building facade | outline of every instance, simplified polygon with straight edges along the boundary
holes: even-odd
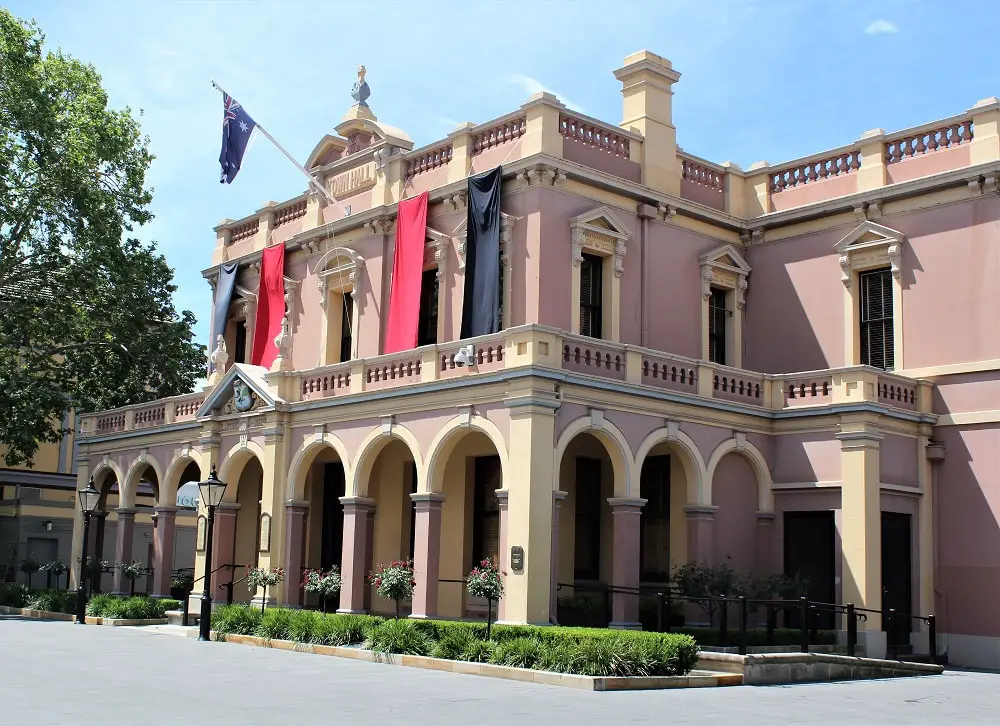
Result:
[[[1000,616],[990,604],[1000,592],[1000,438],[1000,339],[990,321],[1000,267],[1000,101],[988,98],[958,116],[898,132],[869,131],[855,143],[784,164],[716,164],[678,148],[670,103],[680,74],[662,57],[640,51],[614,72],[622,87],[623,119],[617,126],[572,112],[547,93],[484,125],[463,124],[442,140],[420,148],[361,102],[314,149],[306,164],[336,202],[310,192],[219,225],[207,281],[214,285],[223,263],[239,263],[222,345],[206,389],[189,395],[83,417],[77,482],[120,487],[119,521],[133,509],[139,480],[154,482],[159,520],[156,551],[166,567],[176,489],[216,468],[228,487],[209,554],[199,525],[197,569],[221,570],[243,601],[253,597],[227,565],[285,566],[290,576],[272,601],[300,605],[300,571],[339,564],[343,571],[342,611],[390,611],[365,583],[378,562],[413,556],[418,584],[410,607],[414,617],[478,617],[485,606],[467,597],[460,581],[479,558],[497,556],[506,575],[500,620],[549,624],[563,595],[596,583],[628,587],[663,580],[672,566],[685,562],[730,563],[738,572],[803,572],[815,599],[938,616],[941,645],[954,663],[1000,667]],[[502,165],[498,333],[460,339],[467,250],[467,178]],[[398,203],[429,192],[418,348],[384,355]],[[263,251],[284,245],[284,324],[270,369],[251,365]],[[627,628],[639,622],[637,598],[615,594],[612,621]],[[873,656],[886,649],[880,617],[860,623],[862,641]],[[927,648],[925,625],[912,626],[916,651]]]

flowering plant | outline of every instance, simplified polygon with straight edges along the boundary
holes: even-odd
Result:
[[[381,564],[369,575],[369,579],[379,596],[396,601],[396,617],[399,617],[399,601],[411,597],[416,583],[414,576],[413,564],[412,560],[404,561],[395,560],[387,564]]]
[[[129,580],[132,581],[143,574],[144,568],[140,562],[136,561],[133,561],[129,563],[119,563],[118,568],[124,577]]]
[[[307,570],[304,574],[304,578],[301,586],[306,592],[318,594],[324,611],[325,612],[327,598],[335,595],[340,591],[342,583],[341,574],[337,566],[332,566],[329,571],[325,572],[319,569]]]
[[[58,576],[64,573],[68,570],[68,565],[60,560],[54,560],[41,565],[41,571],[50,572],[55,575]]]
[[[482,598],[492,601],[497,601],[503,596],[504,588],[500,573],[495,563],[488,559],[484,559],[479,565],[471,570],[467,577],[467,590],[471,596]]]
[[[285,569],[280,567],[266,568],[261,568],[248,566],[247,570],[246,581],[249,587],[254,588],[263,588],[272,587],[277,585],[284,581],[285,577]]]

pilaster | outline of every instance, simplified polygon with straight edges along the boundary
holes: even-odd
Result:
[[[115,510],[116,516],[116,536],[114,583],[114,594],[129,594],[129,585],[127,579],[123,576],[120,564],[132,562],[132,547],[134,532],[135,509],[119,508]]]
[[[717,506],[701,505],[686,505],[684,509],[687,528],[687,558],[689,562],[701,562],[709,565],[714,564],[714,519]]]
[[[344,510],[343,542],[341,571],[342,583],[339,613],[362,613],[365,609],[366,576],[370,562],[369,554],[369,530],[367,522],[369,512],[374,512],[374,499],[360,497],[340,497]]]
[[[440,572],[441,520],[444,496],[436,493],[415,493],[410,495],[415,508],[414,561],[414,578],[417,583],[413,593],[411,618],[432,618],[437,615],[438,583]]]
[[[613,522],[613,556],[612,579],[614,586],[628,592],[613,592],[612,619],[609,628],[642,629],[639,620],[639,602],[638,591],[640,580],[640,527],[641,511],[647,500],[632,498],[609,498],[607,503],[611,506]]]
[[[977,102],[970,112],[973,121],[974,133],[970,148],[970,164],[975,165],[1000,160],[1000,100],[996,97],[988,97]]]
[[[287,449],[283,426],[275,425],[264,431],[265,440],[262,467],[261,517],[266,514],[270,516],[270,531],[266,551],[259,551],[258,566],[264,568],[285,565],[285,498],[287,469],[286,454]],[[255,543],[260,550],[261,541]],[[290,578],[294,573],[285,573]]]
[[[285,560],[286,576],[283,585],[283,603],[288,606],[297,607],[301,605],[301,596],[302,592],[300,584],[303,578],[303,571],[305,560],[305,549],[306,525],[309,509],[309,503],[302,501],[286,501],[285,506]]]
[[[566,108],[555,95],[547,92],[541,92],[533,95],[529,101],[520,108],[526,112],[526,122],[525,133],[521,140],[521,158],[542,152],[560,159],[563,155],[563,139],[560,129],[560,112]]]
[[[464,122],[454,129],[448,136],[452,143],[452,157],[448,165],[448,183],[462,181],[468,177],[472,160],[472,135],[471,130],[475,126],[470,122]]]
[[[176,524],[176,514],[179,509],[175,506],[161,506],[155,508],[156,518],[153,535],[154,555],[153,597],[170,597]]]
[[[559,533],[562,505],[568,494],[566,491],[554,490],[553,495],[553,500],[551,560],[550,597],[550,617],[555,621],[558,605],[558,577],[560,556],[559,543]]]
[[[858,143],[861,156],[861,166],[857,173],[858,177],[858,192],[881,188],[886,185],[887,179],[884,146],[884,132],[880,127],[869,131],[865,131]]]

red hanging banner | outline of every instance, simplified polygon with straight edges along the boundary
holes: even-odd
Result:
[[[255,322],[251,363],[269,369],[276,358],[278,353],[274,340],[280,333],[282,320],[285,314],[284,287],[284,243],[263,249],[261,267],[261,277],[258,292],[256,318]]]
[[[419,196],[399,202],[396,242],[395,246],[385,345],[385,354],[412,349],[417,346],[422,276],[426,230],[428,194],[425,190]]]

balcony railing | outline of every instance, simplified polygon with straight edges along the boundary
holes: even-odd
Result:
[[[276,376],[291,376],[298,382],[293,388],[291,403],[342,397],[445,380],[483,376],[503,370],[532,367],[562,370],[588,377],[683,394],[696,400],[713,399],[771,411],[821,407],[839,403],[873,402],[902,411],[929,411],[930,397],[922,388],[932,384],[864,366],[775,375],[724,366],[668,353],[566,333],[542,326],[528,325],[509,329],[494,335],[427,346],[403,352],[350,361]],[[83,436],[90,436],[149,429],[193,420],[207,394],[199,393],[83,416]],[[474,347],[474,365],[457,365],[454,358],[460,347],[470,344]]]

